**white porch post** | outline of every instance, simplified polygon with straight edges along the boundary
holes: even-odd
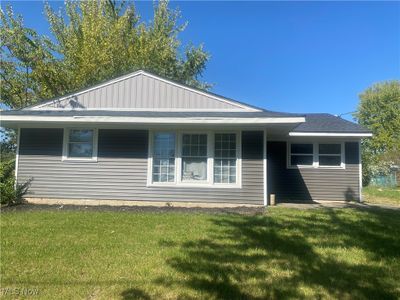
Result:
[[[362,148],[361,143],[361,139],[358,143],[359,145],[358,150],[359,148],[359,202],[360,202],[364,201],[362,199],[362,161],[361,152]]]
[[[19,127],[18,128],[16,131],[17,133],[17,146],[16,151],[15,166],[14,176],[15,175],[14,189],[16,189],[18,182],[18,171],[19,157],[20,139],[20,133],[21,131]]]
[[[264,177],[264,206],[268,206],[268,196],[267,177],[267,131],[268,130],[264,129],[263,134],[263,159]]]

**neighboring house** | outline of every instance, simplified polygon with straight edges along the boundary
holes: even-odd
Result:
[[[267,205],[270,194],[275,194],[277,201],[292,201],[361,200],[361,188],[360,139],[372,134],[358,125],[329,114],[295,114],[269,111],[177,83],[143,71],[138,71],[59,98],[22,109],[1,112],[1,126],[18,129],[17,180],[20,184],[29,178],[33,179],[28,196],[31,201],[65,201],[86,199],[109,204],[111,199],[120,205],[122,200],[164,203],[169,202],[212,203],[232,205],[244,204]]]

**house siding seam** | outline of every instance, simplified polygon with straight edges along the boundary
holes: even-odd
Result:
[[[179,87],[143,74],[125,79],[121,81],[97,88],[59,101],[56,100],[45,105],[39,109],[44,110],[51,108],[65,108],[98,109],[109,108],[118,109],[127,109],[131,108],[140,109],[212,109],[231,109],[236,110],[241,108],[237,105],[215,99],[207,95]]]
[[[242,188],[195,188],[173,187],[147,187],[147,174],[148,132],[144,130],[99,129],[98,142],[98,162],[61,161],[63,137],[63,129],[27,129],[21,129],[20,144],[19,172],[18,180],[20,184],[31,177],[33,180],[27,196],[36,198],[77,199],[153,201],[227,203],[250,204],[263,204],[263,161],[256,154],[263,149],[253,149],[263,145],[251,140],[259,136],[253,132],[243,132],[243,138],[248,144],[243,144],[242,175]]]
[[[359,177],[358,142],[345,142],[345,169],[304,168],[294,169],[287,168],[286,159],[287,159],[286,142],[271,142],[268,142],[268,190],[269,194],[275,194],[277,201],[306,201],[315,200],[319,201],[328,200],[358,200],[360,196],[359,193]]]

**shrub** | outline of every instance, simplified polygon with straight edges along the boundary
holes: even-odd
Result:
[[[0,191],[1,205],[12,205],[19,204],[23,202],[23,197],[29,189],[30,184],[32,180],[30,179],[24,183],[15,185],[15,179],[14,172],[15,160],[13,159],[0,163]]]

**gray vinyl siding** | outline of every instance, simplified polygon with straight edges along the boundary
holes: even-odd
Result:
[[[259,134],[252,132],[243,132],[242,141],[246,141],[242,148],[242,188],[193,188],[171,187],[147,187],[147,176],[148,132],[144,130],[99,129],[98,144],[98,162],[83,162],[61,161],[63,137],[63,129],[46,129],[21,129],[19,158],[18,179],[20,183],[30,178],[34,179],[28,193],[28,197],[64,199],[91,199],[151,201],[172,201],[256,204],[263,204],[263,176],[262,143],[253,140],[259,138]]]
[[[140,74],[102,87],[98,87],[78,95],[73,95],[61,101],[55,100],[39,109],[57,108],[106,109],[147,109],[151,110],[160,109],[241,109],[236,105],[221,101],[205,94],[183,88],[164,81],[153,78],[144,74]]]
[[[268,194],[275,193],[277,201],[339,200],[346,200],[359,199],[359,157],[358,142],[345,142],[345,169],[302,168],[296,169],[288,169],[286,164],[287,156],[287,152],[286,142],[268,142]]]

